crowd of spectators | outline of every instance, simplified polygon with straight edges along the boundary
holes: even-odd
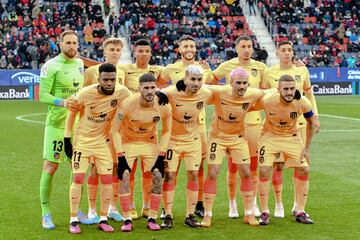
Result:
[[[1,19],[0,30],[0,69],[35,69],[39,68],[50,58],[59,53],[59,37],[62,31],[70,29],[76,30],[80,37],[80,45],[83,46],[81,54],[102,60],[102,51],[98,50],[106,33],[103,22],[103,15],[101,6],[90,0],[84,1],[77,1],[73,0],[63,1],[53,1],[23,0],[19,1],[13,0],[8,0],[5,5],[0,4],[0,15]]]
[[[119,13],[111,8],[109,0],[102,1],[94,0],[77,1],[73,0],[52,1],[46,0],[7,0],[5,5],[0,4],[0,69],[34,68],[39,68],[50,58],[59,53],[59,37],[61,32],[68,29],[78,30],[80,42],[80,54],[98,61],[104,61],[102,42],[107,34],[128,36],[132,44],[139,38],[147,38],[151,40],[153,51],[152,64],[166,65],[174,62],[180,57],[178,53],[178,39],[185,34],[191,35],[197,39],[197,59],[207,60],[212,68],[217,67],[220,63],[236,56],[234,41],[239,35],[245,34],[250,36],[253,40],[255,49],[253,58],[265,62],[267,58],[267,53],[265,49],[260,47],[256,38],[249,28],[240,5],[240,0],[166,0],[147,0],[140,1],[124,0],[120,1]],[[275,41],[289,40],[293,42],[297,57],[303,60],[309,67],[322,66],[360,67],[360,1],[352,0],[297,0],[293,1],[279,0],[259,0],[247,2],[256,2],[261,15]],[[108,29],[104,25],[104,11],[109,14]],[[102,9],[102,2],[106,7]]]
[[[129,28],[131,43],[141,38],[146,38],[150,39],[153,45],[153,64],[166,65],[175,61],[179,58],[178,49],[178,39],[185,34],[193,36],[197,41],[198,59],[207,60],[213,69],[222,62],[232,58],[236,56],[234,42],[238,35],[246,34],[252,37],[256,51],[255,57],[259,59],[265,56],[256,39],[245,20],[239,0],[235,1],[219,1],[199,0],[191,1],[171,1],[154,4],[154,0],[141,3],[137,1],[121,1],[119,16],[115,13],[113,25],[109,28],[113,30],[115,35],[122,34]]]
[[[310,67],[337,66],[344,67],[360,67],[360,22],[359,18],[360,14],[360,1],[356,0],[327,0],[323,1],[315,0],[297,0],[293,1],[277,0],[273,1],[267,0],[258,0],[258,6],[262,16],[267,26],[275,41],[288,40],[292,41],[298,57],[304,61]]]

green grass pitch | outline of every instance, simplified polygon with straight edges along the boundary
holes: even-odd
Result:
[[[41,215],[39,195],[39,180],[42,169],[43,123],[45,118],[46,106],[38,102],[24,101],[0,101],[1,117],[0,161],[1,191],[1,199],[0,204],[1,214],[0,239],[197,239],[337,239],[358,239],[360,235],[360,229],[357,217],[360,216],[360,158],[358,153],[360,144],[360,96],[322,96],[316,98],[320,112],[321,132],[314,137],[311,151],[312,157],[309,198],[306,210],[315,221],[315,225],[304,225],[296,223],[289,213],[292,207],[293,195],[291,180],[292,170],[285,171],[283,200],[285,207],[285,219],[271,218],[271,225],[263,227],[251,227],[242,223],[243,218],[232,220],[227,218],[228,208],[227,192],[225,182],[226,164],[225,160],[219,179],[218,193],[213,212],[213,226],[208,229],[191,229],[183,225],[185,210],[185,181],[183,165],[179,174],[174,207],[174,228],[166,231],[152,232],[146,229],[146,219],[134,220],[134,231],[128,234],[120,232],[120,223],[109,221],[116,229],[115,233],[108,234],[101,232],[94,226],[87,226],[81,225],[82,233],[78,236],[73,236],[68,233],[69,215],[69,202],[68,198],[70,171],[70,165],[65,163],[60,166],[53,182],[52,205],[53,217],[56,229],[52,231],[46,231],[41,228]],[[138,167],[136,182],[136,204],[139,214],[141,210],[140,172]],[[243,217],[242,203],[238,192],[237,196],[239,211]],[[270,195],[270,211],[274,209],[273,193]],[[213,108],[209,107],[206,121],[210,121]],[[83,198],[81,209],[87,211],[87,203]],[[31,122],[16,120],[16,116],[24,116],[23,119],[35,121]]]

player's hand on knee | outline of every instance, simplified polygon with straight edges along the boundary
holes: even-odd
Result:
[[[71,138],[67,137],[65,137],[64,140],[64,150],[66,155],[70,160],[72,159],[73,147],[71,142]]]
[[[131,168],[130,168],[124,155],[123,154],[119,154],[121,155],[118,155],[117,174],[119,179],[122,180],[124,172],[127,170],[128,170],[130,174],[131,172]]]
[[[75,112],[79,110],[79,106],[77,100],[73,97],[75,96],[71,96],[65,100],[64,105],[69,111],[73,111]]]
[[[165,155],[159,155],[154,165],[151,170],[151,172],[154,172],[155,169],[158,169],[160,172],[162,176],[162,178],[164,178],[165,170],[165,165],[164,161],[165,159]]]
[[[181,80],[176,83],[176,87],[178,91],[185,91],[186,87],[186,85],[184,81],[185,80]]]
[[[158,91],[154,94],[159,98],[158,103],[160,105],[165,105],[169,103],[169,102],[168,98],[166,94],[160,91]]]

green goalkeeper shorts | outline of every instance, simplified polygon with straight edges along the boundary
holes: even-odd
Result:
[[[45,129],[44,138],[43,159],[52,162],[60,163],[64,161],[72,161],[66,155],[64,149],[65,151],[64,140],[64,129],[61,129],[50,126],[46,126]]]

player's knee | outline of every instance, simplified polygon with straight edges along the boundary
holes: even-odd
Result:
[[[164,181],[165,182],[170,183],[174,182],[176,176],[176,172],[165,172]]]
[[[218,168],[214,167],[209,167],[208,172],[208,178],[211,180],[216,180],[218,176],[219,172]]]
[[[58,168],[58,163],[56,163],[45,160],[44,162],[43,169],[46,172],[52,175],[54,175],[56,171]]]
[[[101,174],[100,176],[100,180],[102,184],[112,184],[112,175],[110,174]]]
[[[79,184],[83,184],[84,183],[85,175],[87,174],[83,173],[75,173],[73,176],[73,183]]]
[[[250,172],[250,168],[249,165],[240,165],[239,170],[241,178],[250,178],[251,176]]]
[[[297,172],[297,176],[302,177],[307,177],[309,174],[309,168],[307,167],[300,167],[302,168],[297,168],[295,171]]]
[[[276,169],[278,171],[282,171],[284,168],[284,163],[282,162],[276,162],[278,163],[274,163],[274,169]]]
[[[197,182],[198,178],[198,171],[188,171],[188,181],[195,182]]]
[[[269,178],[270,174],[270,167],[260,167],[259,174],[261,179],[262,178]]]

